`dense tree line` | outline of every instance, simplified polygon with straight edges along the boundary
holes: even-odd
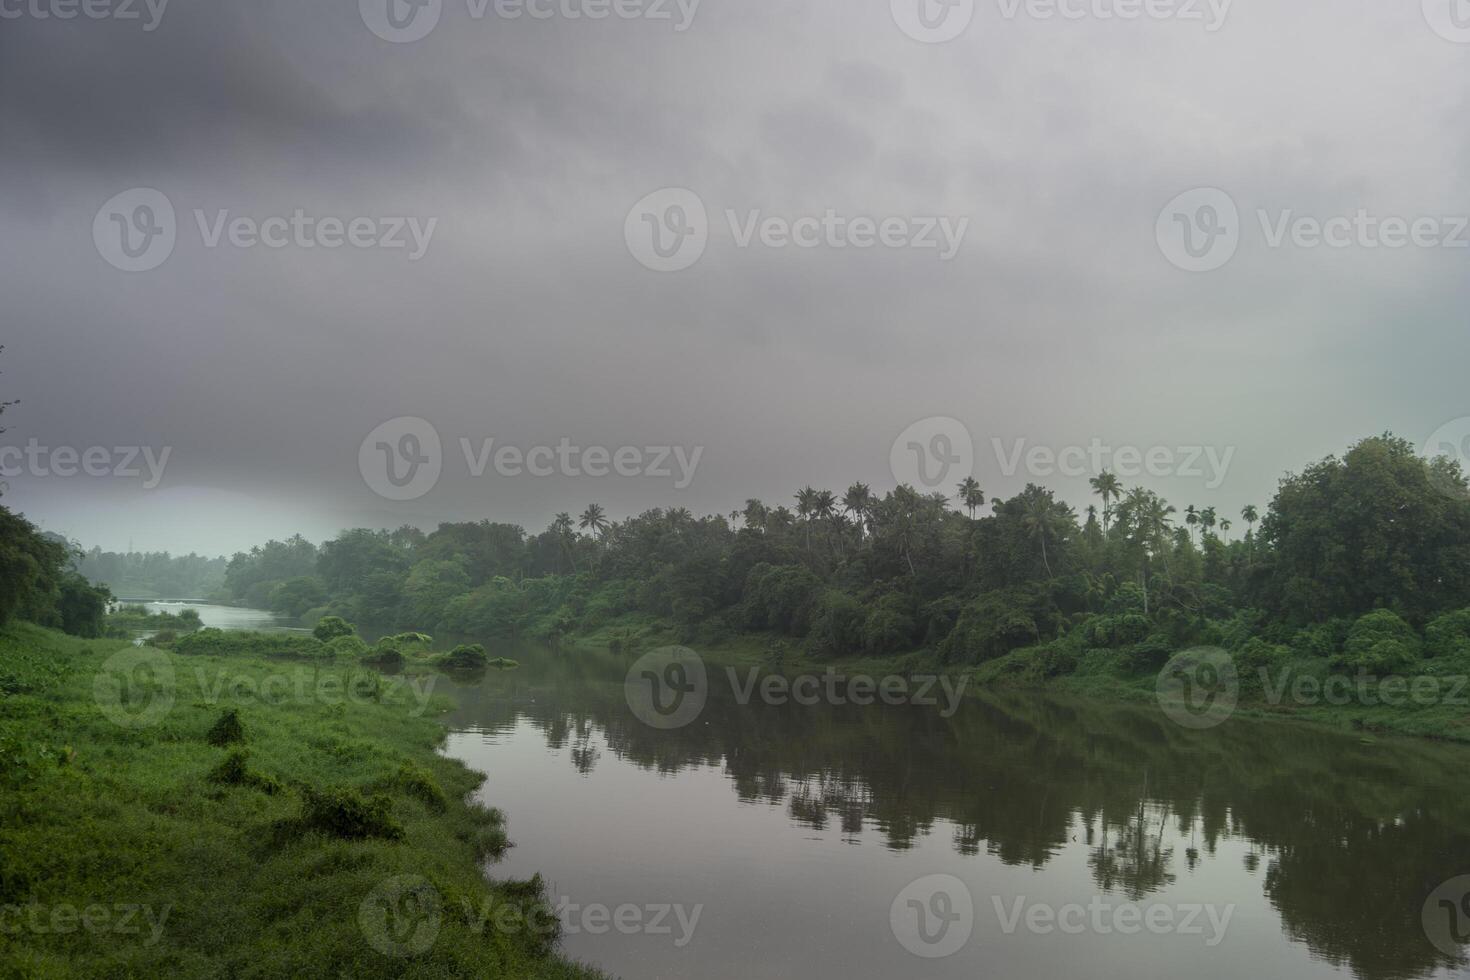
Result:
[[[224,575],[233,599],[310,620],[328,614],[386,628],[548,639],[639,618],[664,623],[687,643],[758,631],[788,638],[818,656],[890,655],[923,649],[952,665],[989,661],[1024,647],[1045,650],[1063,671],[1090,652],[1111,651],[1146,668],[1187,642],[1218,642],[1267,660],[1294,652],[1337,658],[1343,668],[1395,669],[1425,654],[1470,652],[1470,614],[1453,616],[1470,602],[1470,494],[1456,462],[1422,459],[1407,441],[1385,434],[1285,477],[1265,512],[1252,505],[1233,516],[1195,505],[1180,507],[1104,472],[1091,482],[1096,500],[1081,514],[1036,484],[1009,499],[990,499],[972,478],[943,495],[901,486],[880,495],[859,482],[841,492],[803,487],[788,504],[750,500],[734,514],[697,517],[684,509],[656,509],[615,523],[594,503],[578,517],[562,513],[539,535],[494,522],[443,524],[429,534],[414,528],[348,531],[318,547],[298,536],[233,556]]]
[[[167,552],[106,552],[94,547],[80,553],[76,563],[77,569],[90,580],[107,586],[115,596],[127,598],[207,599],[217,595],[224,586],[227,561],[222,557],[206,557],[194,554],[174,556]]]

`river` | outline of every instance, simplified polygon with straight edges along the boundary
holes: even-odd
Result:
[[[513,849],[486,871],[495,877],[543,876],[565,926],[563,951],[626,978],[1036,978],[1402,978],[1470,976],[1470,877],[1470,812],[1470,748],[1435,743],[1362,737],[1303,725],[1235,719],[1203,732],[1180,727],[1150,705],[1115,705],[1031,695],[922,705],[766,703],[759,695],[742,700],[745,675],[710,665],[707,702],[694,721],[674,729],[653,728],[636,718],[624,691],[632,656],[497,646],[522,667],[438,684],[456,699],[445,752],[486,774],[482,802],[506,812]]]

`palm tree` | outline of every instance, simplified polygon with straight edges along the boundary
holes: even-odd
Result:
[[[817,491],[808,486],[798,491],[795,497],[797,504],[797,515],[806,525],[807,530],[806,535],[807,550],[809,554],[811,540],[810,525],[817,503]]]
[[[985,503],[985,495],[978,482],[972,475],[964,479],[958,486],[958,494],[957,498],[967,509],[971,520],[975,520],[975,511]]]
[[[573,520],[568,512],[558,513],[549,528],[555,535],[575,574],[577,570],[575,555],[575,536],[573,528]]]
[[[1054,500],[1049,493],[1038,490],[1027,503],[1022,525],[1031,537],[1039,541],[1042,559],[1049,578],[1054,577],[1049,561],[1047,546],[1047,538],[1057,537],[1070,521],[1071,515],[1068,508]]]
[[[589,531],[599,537],[604,537],[611,523],[606,519],[604,509],[599,505],[594,503],[589,505],[580,518],[578,525],[582,530]]]
[[[1217,522],[1215,507],[1208,507],[1200,512],[1200,522],[1205,534],[1212,535]]]
[[[870,519],[873,505],[873,498],[869,488],[865,483],[857,482],[848,488],[842,499],[842,503],[845,511],[853,516],[860,538],[862,537]]]
[[[1105,471],[1089,481],[1091,487],[1102,499],[1103,505],[1102,516],[1104,534],[1108,531],[1113,511],[1111,505],[1111,501],[1119,499],[1122,493],[1122,486],[1116,475]]]
[[[1233,526],[1232,522],[1228,519],[1224,519],[1220,521],[1220,525],[1224,539],[1228,541],[1229,532]]]
[[[1193,543],[1193,533],[1195,528],[1200,522],[1200,515],[1195,506],[1191,504],[1185,509],[1185,522],[1188,526],[1190,530],[1190,539]]]
[[[1259,518],[1259,513],[1257,509],[1254,505],[1246,505],[1241,512],[1241,517],[1247,522],[1249,531],[1253,534],[1254,525]]]

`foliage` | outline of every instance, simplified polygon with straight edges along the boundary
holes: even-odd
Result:
[[[311,634],[324,644],[340,637],[355,635],[356,631],[355,627],[340,617],[336,616],[327,616],[316,622]]]
[[[244,742],[245,738],[243,726],[237,709],[230,709],[222,713],[206,734],[206,740],[210,745],[221,747],[231,744]]]
[[[1348,635],[1341,654],[1333,660],[1333,666],[1339,670],[1351,673],[1362,671],[1372,675],[1408,672],[1414,668],[1421,656],[1421,641],[1410,625],[1401,618],[1388,610],[1378,610],[1360,617],[1353,625]]]

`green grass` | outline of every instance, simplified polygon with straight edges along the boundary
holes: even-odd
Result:
[[[435,751],[444,733],[435,715],[446,703],[424,699],[421,680],[387,679],[356,666],[139,651],[117,640],[82,641],[27,625],[0,629],[0,977],[591,977],[599,974],[557,958],[543,932],[503,931],[487,910],[509,904],[528,917],[544,914],[540,881],[490,883],[483,864],[507,845],[503,816],[467,801],[481,777]],[[172,708],[144,728],[114,723],[99,703],[113,704],[104,663],[115,654],[169,658],[174,669]],[[141,712],[169,687],[139,670],[120,709]],[[212,746],[208,736],[230,709],[237,710],[243,740]]]

